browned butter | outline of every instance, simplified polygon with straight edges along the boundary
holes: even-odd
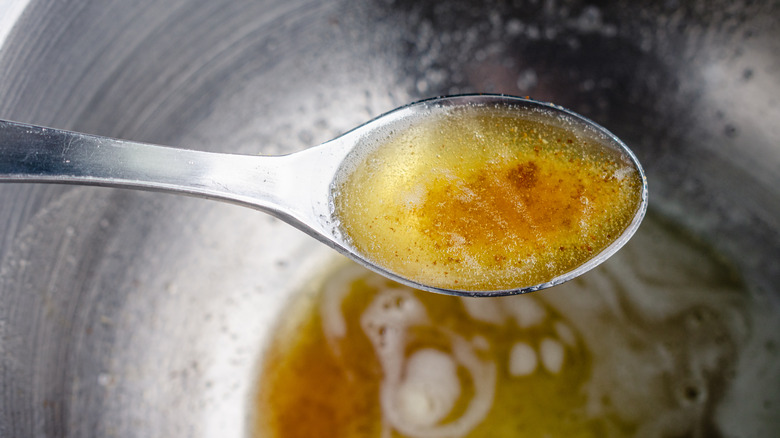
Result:
[[[618,438],[631,437],[728,436],[728,431],[748,431],[745,436],[777,436],[778,393],[761,389],[777,387],[780,311],[755,299],[729,264],[672,225],[652,214],[625,248],[607,262],[577,279],[542,293],[493,298],[463,298],[423,292],[399,284],[350,263],[341,262],[324,271],[300,292],[281,315],[266,348],[257,387],[254,438],[305,438],[502,438],[535,437]]]
[[[441,116],[430,118],[392,135],[387,142],[371,152],[352,173],[336,187],[334,202],[341,228],[353,245],[380,267],[420,283],[442,288],[471,291],[510,290],[545,283],[587,262],[614,241],[632,222],[641,200],[642,177],[631,162],[623,160],[619,154],[598,146],[599,138],[579,132],[583,129],[550,117],[525,117],[517,110],[499,106],[466,106],[453,108]]]

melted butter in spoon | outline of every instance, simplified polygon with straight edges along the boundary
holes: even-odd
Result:
[[[569,118],[503,106],[469,105],[456,106],[389,134],[387,141],[369,151],[361,163],[335,186],[334,205],[342,229],[350,243],[374,263],[394,273],[420,283],[444,289],[471,291],[515,290],[547,283],[584,265],[610,246],[632,223],[643,205],[643,177],[637,163],[626,157],[625,151],[608,146],[615,138],[591,130]]]
[[[597,124],[554,105],[508,96],[473,95],[436,98],[401,107],[322,145],[284,156],[256,156],[216,153],[164,147],[0,120],[0,181],[84,184],[161,191],[233,202],[273,214],[377,272],[412,287],[446,294],[492,296],[534,291],[573,279],[607,259],[635,233],[647,207],[647,189],[641,167],[631,151],[619,140]]]

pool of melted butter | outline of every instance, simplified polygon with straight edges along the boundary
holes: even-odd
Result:
[[[776,346],[778,342],[778,312],[756,303],[733,269],[709,251],[657,217],[650,216],[624,250],[597,269],[566,284],[535,294],[497,298],[460,298],[417,291],[392,282],[351,263],[342,263],[290,304],[264,359],[256,397],[255,432],[256,437],[536,437],[711,436],[780,429],[768,413],[777,410],[778,394],[762,389],[780,383]]]

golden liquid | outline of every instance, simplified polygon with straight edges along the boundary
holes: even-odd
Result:
[[[343,269],[355,272],[350,282],[341,285],[349,290],[341,305],[347,323],[349,336],[334,343],[323,330],[323,315],[315,308],[306,309],[307,316],[289,340],[277,343],[271,351],[263,376],[266,385],[260,397],[262,437],[295,438],[356,438],[383,437],[382,411],[379,401],[384,369],[360,326],[360,318],[368,306],[385,288],[399,285],[361,268],[351,266]],[[520,429],[525,436],[600,437],[603,426],[599,420],[589,420],[573,413],[583,408],[586,396],[580,391],[590,369],[590,355],[579,340],[575,340],[566,346],[565,365],[560,373],[547,372],[543,366],[529,376],[513,378],[506,367],[499,369],[494,403],[488,416],[467,435],[471,438],[515,437]],[[434,347],[447,351],[449,346],[441,333],[451,330],[466,338],[483,337],[490,341],[492,357],[506,358],[513,344],[521,342],[537,346],[545,338],[558,338],[555,326],[562,319],[550,308],[544,322],[525,331],[512,324],[497,325],[476,321],[466,312],[458,298],[405,289],[424,304],[435,324],[410,327],[413,339],[407,347],[409,353],[417,349]],[[447,420],[453,420],[467,408],[474,391],[470,377],[462,368],[459,375],[465,391]],[[508,298],[472,298],[503,301]],[[398,438],[407,436],[396,432],[390,436]],[[534,299],[527,295],[521,299]]]
[[[554,123],[522,118],[519,113],[505,108],[467,107],[455,109],[440,117],[417,123],[408,130],[397,133],[371,153],[335,190],[334,207],[343,230],[356,248],[379,266],[423,284],[458,290],[509,290],[544,283],[585,263],[616,239],[630,224],[640,203],[642,180],[632,164],[621,160],[616,153],[605,153],[591,137],[580,135],[575,128],[565,129]]]
[[[755,354],[769,344],[779,342],[777,313],[753,302],[731,270],[711,254],[651,217],[624,250],[590,273],[541,294],[494,298],[461,298],[414,291],[352,264],[339,266],[322,281],[298,296],[281,319],[264,359],[257,393],[256,438],[416,438],[443,436],[468,438],[686,436],[725,436],[717,430],[731,421],[772,429],[772,416],[763,410],[777,394],[760,388],[777,384],[779,375],[765,372],[756,381],[753,395],[731,391],[732,380],[749,380],[755,369],[776,369],[777,353],[769,350],[759,358]],[[495,379],[486,383],[474,375],[465,359],[455,359],[460,394],[445,416],[406,434],[390,414],[385,395],[399,392],[399,386],[387,383],[408,373],[412,356],[423,350],[435,350],[454,359],[459,342],[485,370],[495,369]],[[478,397],[480,384],[494,391],[488,398],[488,411],[453,434],[437,436],[435,431],[459,422]],[[512,371],[512,351],[519,343],[530,347],[538,362],[521,374]],[[544,363],[543,344],[553,343],[562,349],[559,363]],[[431,393],[442,383],[433,378]],[[384,333],[384,343],[376,343],[376,335]],[[398,347],[393,354],[387,354],[393,344]],[[746,369],[736,365],[753,361]]]

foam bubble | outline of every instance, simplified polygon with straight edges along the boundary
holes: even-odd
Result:
[[[547,371],[554,374],[560,373],[562,369],[565,355],[565,350],[562,344],[557,340],[549,338],[544,338],[540,344],[540,355],[542,363]]]
[[[405,376],[398,389],[396,399],[398,410],[405,420],[419,426],[431,426],[443,419],[453,408],[461,392],[461,386],[457,374],[457,365],[451,356],[439,350],[428,348],[415,351],[408,359],[405,368]]]
[[[510,351],[509,358],[509,373],[513,376],[525,376],[534,373],[537,367],[538,363],[536,352],[528,343],[522,342],[515,343]]]

